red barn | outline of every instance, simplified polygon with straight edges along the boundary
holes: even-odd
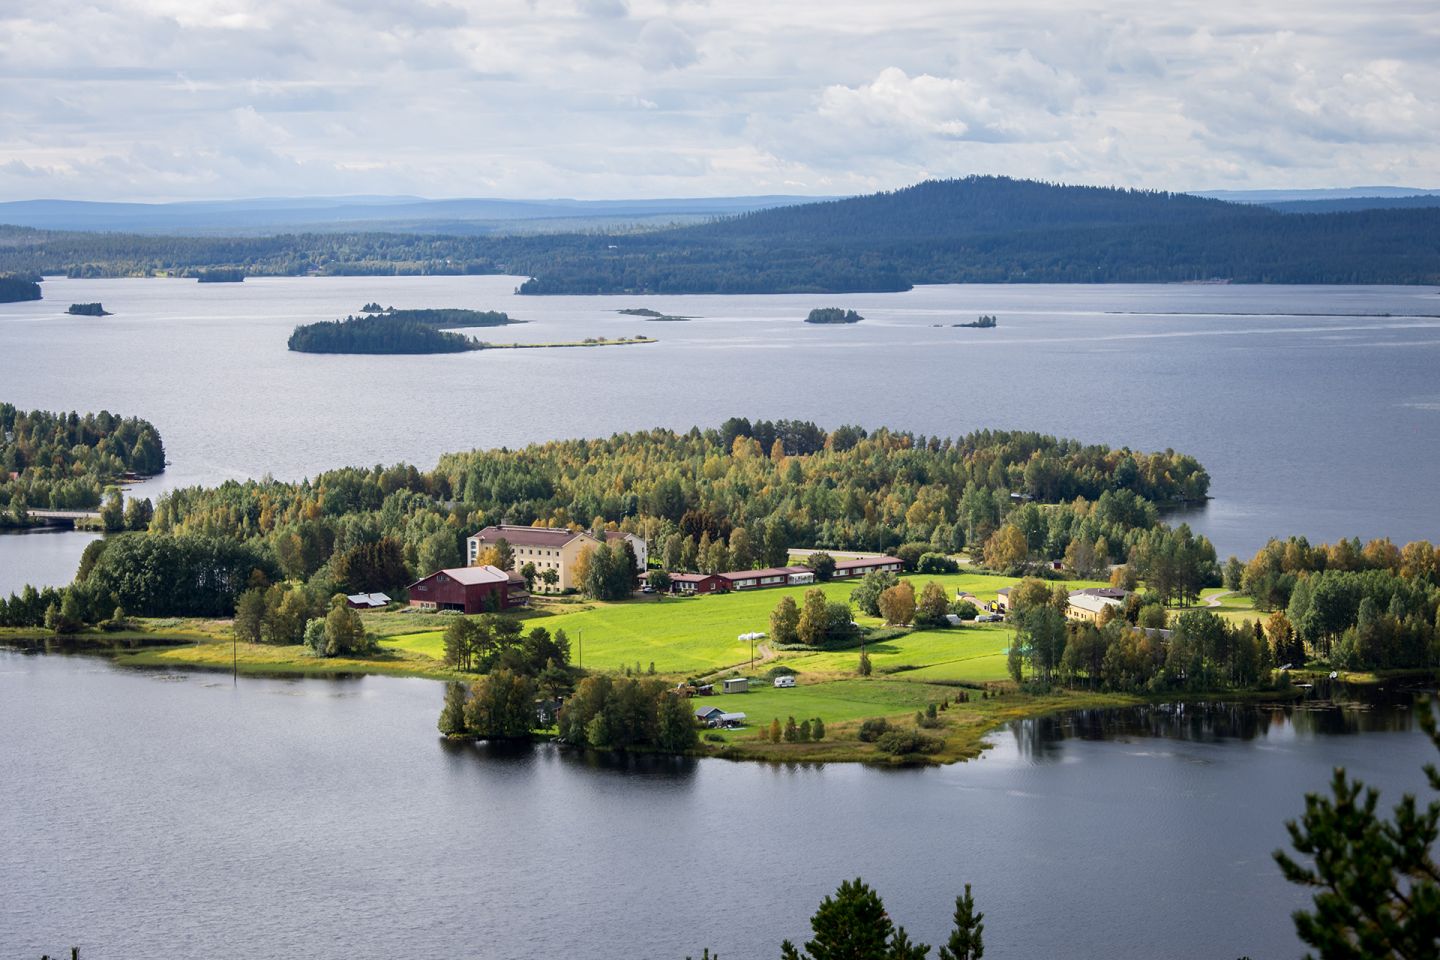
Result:
[[[457,610],[471,615],[523,605],[528,599],[523,578],[516,574],[500,570],[493,566],[486,565],[440,570],[409,585],[410,606],[430,610]]]

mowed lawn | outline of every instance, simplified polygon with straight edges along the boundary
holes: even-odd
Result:
[[[902,681],[963,681],[978,682],[1007,679],[1006,655],[1012,632],[1005,624],[981,624],[948,629],[915,631],[900,637],[866,645],[875,676],[889,676]],[[787,655],[784,663],[798,672],[803,679],[853,675],[858,665],[858,648],[835,652]]]
[[[791,715],[798,721],[819,717],[829,724],[872,717],[910,713],[955,695],[954,690],[918,683],[872,678],[868,680],[852,679],[778,689],[767,684],[754,684],[750,693],[728,694],[693,698],[690,703],[695,710],[714,705],[728,712],[745,712],[751,734],[756,726],[767,726],[774,717],[783,723]]]
[[[696,675],[748,664],[751,646],[737,637],[752,631],[769,632],[769,615],[781,598],[788,594],[801,604],[807,586],[685,598],[647,598],[615,603],[593,603],[576,612],[532,613],[525,625],[565,631],[572,645],[572,659],[580,661],[583,640],[583,666],[593,670],[612,671],[637,664],[645,671],[653,661],[657,674]],[[1007,631],[994,627],[969,627],[956,630],[920,631],[899,640],[878,644],[870,651],[877,673],[896,666],[922,666],[931,671],[926,680],[982,680],[1003,678]],[[935,579],[952,598],[958,589],[973,594],[983,602],[994,598],[997,590],[1018,583],[1018,578],[962,573],[936,576],[908,575],[917,591],[927,582]],[[852,673],[859,653],[850,651],[832,654],[783,654],[784,660],[803,671],[802,660],[815,657],[811,669],[832,675]],[[383,645],[438,658],[442,656],[442,630],[428,630],[389,638]],[[857,580],[820,585],[829,600],[847,600]],[[880,621],[856,614],[861,625],[878,626]],[[1079,581],[1070,587],[1096,585]]]

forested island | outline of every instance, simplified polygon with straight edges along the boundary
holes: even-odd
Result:
[[[985,329],[997,327],[997,320],[995,316],[991,315],[981,315],[977,320],[965,323],[956,323],[951,326],[966,328],[978,328]]]
[[[97,414],[59,413],[19,410],[12,404],[0,402],[0,525],[24,526],[30,524],[29,509],[92,510],[100,507],[107,487],[129,476],[152,476],[165,470],[165,450],[158,431],[150,422],[134,417],[123,418],[103,411]],[[145,501],[134,501],[137,512]],[[129,519],[139,524],[138,515]]]
[[[73,277],[170,275],[178,271],[226,270],[253,275],[519,274],[529,277],[519,288],[525,294],[836,293],[903,290],[925,283],[1185,282],[1223,280],[1239,283],[1440,283],[1440,208],[1380,209],[1323,213],[1293,213],[1175,193],[1057,185],[998,177],[926,182],[893,192],[765,210],[703,224],[612,235],[585,233],[501,237],[382,233],[291,234],[269,237],[170,237],[0,228],[0,271],[29,274],[60,273]]]
[[[297,326],[288,339],[288,349],[295,352],[343,354],[426,354],[462,352],[481,349],[481,343],[473,337],[440,329],[431,324],[413,320],[403,320],[384,315],[348,316],[342,320],[316,322]]]
[[[848,310],[841,308],[832,307],[830,308],[815,308],[810,311],[804,322],[812,324],[851,324],[860,322],[864,318],[853,309]]]
[[[98,302],[92,303],[72,303],[67,310],[67,314],[71,315],[82,316],[102,317],[113,315],[104,309],[102,304]]]
[[[8,276],[0,276],[0,303],[22,302],[42,299],[42,291],[38,281],[30,277]]]
[[[445,327],[486,327],[520,323],[503,313],[453,309],[388,310],[298,326],[287,341],[289,350],[306,353],[415,355],[501,349],[535,349],[629,345],[657,342],[649,337],[589,338],[575,341],[531,343],[495,343],[440,328]]]

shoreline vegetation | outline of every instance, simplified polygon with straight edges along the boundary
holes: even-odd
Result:
[[[0,402],[0,528],[37,526],[47,521],[34,511],[98,512],[99,526],[105,531],[138,530],[149,525],[153,509],[149,499],[124,499],[121,488],[124,483],[164,472],[166,464],[163,442],[154,425],[137,417],[121,417],[105,411],[95,414],[20,410],[10,403]]]
[[[83,316],[102,317],[114,315],[110,312],[105,310],[102,304],[98,302],[92,303],[72,303],[66,311],[68,315]]]
[[[810,311],[804,322],[812,324],[853,324],[865,319],[854,310],[834,307],[815,308]]]

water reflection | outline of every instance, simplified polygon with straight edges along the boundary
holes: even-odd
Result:
[[[1379,732],[1406,732],[1417,728],[1414,706],[1417,694],[1425,692],[1409,686],[1360,687],[1322,680],[1303,700],[1287,704],[1228,702],[1159,703],[1128,708],[1080,710],[1011,722],[1008,728],[1020,754],[1036,764],[1059,760],[1062,742],[1073,739],[1091,741],[1154,738],[1212,744],[1228,741],[1252,741],[1284,733],[1304,737],[1344,735]]]
[[[697,758],[658,754],[603,751],[568,746],[556,743],[538,743],[527,741],[456,741],[441,738],[441,749],[456,762],[468,762],[514,770],[533,768],[545,763],[558,763],[567,768],[623,777],[655,778],[682,783],[693,779],[698,769]]]

